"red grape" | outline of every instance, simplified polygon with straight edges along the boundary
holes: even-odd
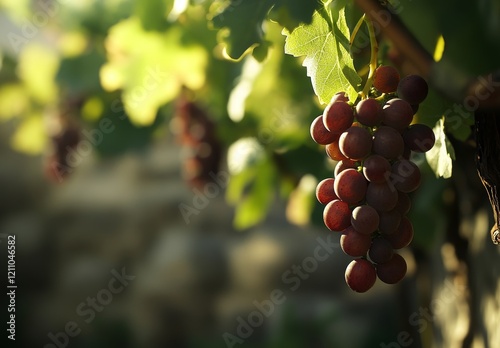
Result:
[[[379,279],[383,282],[387,284],[395,284],[403,279],[407,271],[407,266],[406,262],[402,256],[396,253],[394,253],[392,257],[388,262],[384,263],[377,264],[376,269],[376,273]]]
[[[345,93],[346,92],[337,92],[332,98],[330,102],[331,103],[338,102],[336,101],[348,102],[349,100],[349,99]]]
[[[370,154],[372,146],[372,138],[370,133],[365,128],[355,127],[351,127],[340,135],[339,143],[339,147],[342,153],[347,157],[353,160],[360,160],[364,158]]]
[[[387,234],[391,234],[395,232],[398,228],[400,224],[401,220],[401,214],[395,209],[392,210],[387,212],[382,212],[379,214],[380,218],[378,229],[379,229],[381,233]]]
[[[367,184],[366,180],[363,175],[354,169],[346,169],[340,173],[335,179],[334,188],[336,195],[343,201],[350,204],[354,204],[362,200],[365,196],[367,188]]]
[[[340,161],[346,159],[347,159],[342,153],[340,150],[338,140],[335,141],[325,146],[325,150],[328,156],[332,159],[336,161]]]
[[[351,224],[354,229],[360,233],[364,234],[369,235],[376,230],[379,225],[379,213],[372,207],[368,205],[362,205],[357,207],[352,211],[351,218]]]
[[[391,170],[391,166],[388,160],[380,155],[375,154],[366,158],[363,162],[363,173],[367,180],[371,182],[377,183],[381,183],[385,182],[390,174]]]
[[[399,83],[397,89],[397,93],[400,98],[405,100],[409,103],[413,105],[419,104],[427,97],[428,91],[428,86],[425,80],[421,76],[417,75],[410,75],[403,78]]]
[[[322,115],[321,115],[313,119],[315,120],[311,123],[310,130],[310,134],[312,139],[317,143],[321,145],[326,145],[338,140],[340,135],[332,133],[325,128],[323,121]]]
[[[398,195],[397,190],[385,183],[377,184],[379,183],[370,183],[367,188],[366,193],[366,203],[374,208],[380,212],[384,212],[389,211],[395,208],[398,199]]]
[[[323,219],[325,224],[330,230],[335,231],[342,231],[347,228],[350,224],[350,218],[351,212],[348,204],[342,201],[338,200],[333,200],[326,205],[323,212]]]
[[[358,167],[358,162],[348,159],[344,159],[346,160],[339,161],[336,165],[334,171],[334,173],[335,177],[339,175],[339,173],[345,170],[350,168],[357,169]]]
[[[373,152],[382,156],[388,159],[394,159],[400,157],[403,153],[404,147],[404,143],[403,139],[401,135],[398,131],[393,128],[386,126],[381,126],[374,132],[373,141]]]
[[[369,249],[368,255],[373,262],[378,264],[388,262],[393,256],[394,252],[391,244],[388,240],[383,237],[378,237],[373,239],[372,243]]]
[[[354,291],[361,293],[368,291],[374,284],[376,280],[376,275],[377,273],[374,265],[369,261],[365,259],[355,259],[347,266],[345,274],[345,280],[348,286]]]
[[[371,236],[357,232],[351,225],[342,232],[340,240],[340,245],[343,251],[348,255],[354,257],[358,257],[365,256],[369,249],[371,244]]]
[[[400,76],[398,72],[394,67],[390,66],[379,66],[375,71],[373,82],[373,86],[379,91],[383,93],[391,93],[396,91],[398,87],[398,83],[400,82]]]
[[[394,249],[400,249],[405,247],[409,245],[413,239],[414,233],[413,227],[410,221],[407,217],[402,217],[401,221],[399,226],[395,232],[391,234],[385,235],[385,237],[390,242]]]
[[[382,120],[384,124],[393,128],[397,130],[401,133],[409,126],[412,121],[414,114],[410,104],[402,99],[395,98],[388,101],[384,106],[382,112]]]
[[[430,150],[434,146],[435,142],[435,136],[433,130],[429,127],[425,125],[421,124],[412,124],[403,134],[403,138],[406,146],[411,150],[417,152],[426,152]]]
[[[372,98],[368,98],[360,101],[356,107],[356,117],[358,121],[362,124],[366,126],[378,126],[382,121],[382,109],[378,101]]]
[[[332,178],[327,178],[318,183],[318,184],[316,188],[316,197],[318,201],[322,204],[326,204],[338,198],[334,191],[334,181],[336,181]]]
[[[392,165],[392,171],[390,177],[391,182],[397,190],[406,193],[412,192],[416,190],[419,186],[421,181],[421,174],[418,166],[414,163],[408,160],[403,159],[396,162]]]
[[[336,101],[338,102],[331,103],[326,107],[323,113],[323,122],[325,126],[330,132],[335,133],[341,133],[348,129],[352,125],[354,118],[354,113],[352,108],[347,102],[341,101]]]

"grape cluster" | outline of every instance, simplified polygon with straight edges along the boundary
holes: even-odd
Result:
[[[218,172],[222,151],[221,145],[217,137],[215,124],[210,118],[205,109],[199,106],[193,101],[192,102],[184,92],[180,97],[176,105],[174,121],[174,131],[177,137],[177,141],[181,144],[183,152],[183,176],[186,182],[191,186],[201,188],[205,185],[213,180],[213,176]]]
[[[424,79],[417,75],[411,75],[401,79],[396,69],[390,66],[380,66],[375,71],[372,95],[352,105],[344,92],[339,92],[334,96],[321,115],[312,122],[310,130],[312,139],[318,144],[325,145],[326,153],[332,160],[337,161],[333,177],[324,179],[317,185],[316,196],[319,202],[325,205],[323,215],[324,224],[331,230],[341,232],[340,245],[343,251],[354,259],[346,268],[345,281],[351,289],[357,292],[365,292],[373,286],[377,277],[385,283],[395,284],[405,276],[407,269],[406,260],[394,251],[409,246],[414,234],[412,223],[406,216],[410,209],[411,203],[408,193],[415,191],[420,185],[421,177],[420,168],[410,160],[411,152],[426,152],[434,146],[435,138],[432,129],[422,124],[411,124],[418,105],[427,97],[428,87]]]
[[[52,146],[49,153],[46,157],[44,171],[47,178],[53,182],[60,183],[72,173],[74,169],[73,165],[69,162],[70,153],[76,149],[81,139],[81,130],[75,125],[65,124],[59,133],[51,137],[52,142]]]

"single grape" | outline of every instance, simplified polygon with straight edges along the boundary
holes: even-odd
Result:
[[[373,240],[371,246],[370,246],[368,254],[371,260],[372,261],[377,264],[389,262],[388,261],[392,258],[394,253],[393,248],[391,244],[388,240],[383,237],[378,237]]]
[[[366,126],[371,126],[369,127],[378,126],[382,121],[382,109],[379,103],[375,99],[369,98],[360,101],[356,106],[356,115],[357,121]]]
[[[323,219],[326,227],[333,231],[342,231],[347,228],[350,224],[350,218],[351,212],[348,204],[340,200],[333,200],[326,205],[323,212]]]
[[[331,103],[324,109],[323,116],[323,122],[325,126],[330,132],[335,133],[341,133],[348,129],[352,125],[354,118],[354,113],[352,108],[347,102],[341,101],[336,101],[338,102]]]
[[[394,253],[392,257],[388,262],[384,263],[377,264],[376,268],[376,272],[379,279],[383,282],[387,284],[395,284],[402,280],[406,274],[407,270],[407,266],[406,262],[402,256],[396,253]]]
[[[365,159],[363,162],[363,173],[367,180],[371,182],[378,183],[382,183],[386,181],[389,176],[391,172],[391,165],[387,159],[377,154],[373,154]]]
[[[337,92],[332,98],[330,101],[330,103],[333,103],[338,101],[347,102],[349,101],[349,99],[346,94],[345,92]]]
[[[320,116],[316,117],[311,124],[310,129],[310,134],[312,139],[317,143],[321,145],[326,145],[338,140],[340,135],[332,133],[326,129],[323,123],[323,118],[321,114]]]
[[[419,186],[421,181],[421,174],[419,169],[417,165],[411,161],[404,159],[402,159],[393,163],[390,177],[390,181],[394,186],[398,190],[404,193],[414,192]]]
[[[371,135],[368,130],[364,128],[356,127],[351,127],[340,135],[339,143],[339,147],[341,151],[344,155],[350,159],[355,160],[360,160],[364,158],[370,154],[372,146],[372,139]]]
[[[388,101],[384,106],[382,112],[382,120],[384,124],[397,130],[401,133],[409,126],[412,121],[414,114],[410,104],[404,100],[397,98],[395,98]]]
[[[343,251],[348,255],[354,257],[358,257],[365,256],[369,249],[371,244],[371,237],[368,235],[359,233],[351,226],[350,226],[344,230],[340,238],[340,245]]]
[[[316,197],[318,201],[322,204],[327,204],[332,201],[338,198],[334,191],[334,181],[336,181],[332,178],[327,178],[318,183],[318,184],[316,188]]]
[[[375,231],[379,225],[379,213],[372,207],[368,205],[362,205],[357,207],[352,211],[351,218],[351,224],[354,229],[360,233],[363,234],[369,235]]]
[[[429,127],[425,125],[421,124],[413,124],[407,128],[403,134],[403,138],[406,146],[411,150],[415,152],[426,152],[430,150],[434,146],[435,142],[435,136],[433,130]]]
[[[398,194],[394,187],[390,186],[386,183],[369,183],[366,192],[366,203],[374,208],[379,212],[386,212],[394,209],[397,203],[398,198]]]
[[[394,159],[399,157],[403,154],[404,148],[404,143],[403,139],[401,135],[398,131],[391,127],[385,126],[381,126],[374,132],[373,139],[373,152],[382,156],[388,159]]]
[[[370,261],[361,258],[351,261],[347,267],[345,273],[345,280],[348,286],[354,291],[361,293],[365,292],[372,288],[376,280],[376,275],[377,273],[374,265]]]
[[[334,187],[335,192],[339,199],[345,202],[350,204],[354,204],[362,200],[365,196],[367,188],[367,184],[366,180],[363,175],[354,169],[347,169],[343,171],[335,178]]]
[[[325,150],[328,156],[332,159],[336,161],[339,161],[347,159],[342,153],[340,150],[338,140],[335,141],[325,146]]]
[[[428,91],[428,86],[425,80],[421,76],[417,75],[410,75],[403,78],[399,83],[397,89],[397,93],[400,98],[405,100],[412,105],[416,105],[421,103],[427,97]]]
[[[379,66],[375,71],[373,82],[373,86],[379,91],[383,93],[391,93],[396,91],[398,87],[398,83],[400,82],[400,76],[398,72],[394,67],[390,66]]]
[[[409,245],[413,239],[414,233],[413,227],[410,220],[406,217],[402,217],[400,224],[395,232],[391,234],[385,235],[385,237],[391,244],[394,249],[400,249],[405,247]]]
[[[381,212],[379,215],[380,219],[379,220],[379,224],[378,228],[382,234],[391,234],[395,232],[398,228],[400,224],[401,220],[401,214],[395,209],[392,210],[387,212]]]
[[[335,167],[334,172],[335,177],[336,177],[340,174],[339,173],[345,170],[350,168],[357,169],[358,167],[358,162],[348,159],[338,161]]]
[[[405,215],[410,211],[411,207],[411,201],[409,196],[405,193],[398,191],[398,202],[395,208],[403,217]]]

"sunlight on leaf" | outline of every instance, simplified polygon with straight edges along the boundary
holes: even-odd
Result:
[[[49,103],[55,101],[58,90],[55,79],[59,66],[59,56],[52,50],[39,44],[31,44],[26,46],[20,55],[20,59],[18,68],[18,72],[21,79],[34,99],[42,103]]]
[[[438,177],[448,178],[452,176],[452,171],[453,161],[455,158],[455,154],[453,146],[447,138],[444,129],[444,120],[442,117],[436,124],[433,130],[435,135],[436,140],[434,146],[431,150],[426,153],[426,158],[431,168]]]
[[[294,224],[301,226],[307,225],[310,221],[311,215],[315,204],[316,198],[315,191],[316,193],[316,186],[318,182],[314,176],[308,174],[302,177],[297,187],[291,194],[287,204],[286,213],[287,219]]]
[[[17,84],[8,84],[0,87],[0,120],[7,120],[13,117],[21,115],[27,108],[29,104],[29,98],[25,90],[21,85]]]
[[[23,120],[16,130],[16,131],[11,140],[11,145],[15,150],[32,155],[40,155],[44,150],[48,141],[43,121],[43,116],[40,114],[33,114]]]
[[[285,52],[296,57],[305,56],[303,64],[307,69],[307,74],[310,78],[315,92],[323,104],[328,103],[334,94],[344,90],[348,95],[350,100],[354,101],[358,96],[357,92],[358,86],[362,81],[355,71],[353,61],[349,53],[349,29],[345,20],[345,8],[338,12],[338,18],[335,23],[327,21],[325,17],[318,12],[314,12],[312,24],[308,25],[301,25],[291,32],[285,29],[283,31],[286,36]]]
[[[137,18],[130,18],[119,23],[112,27],[105,43],[109,62],[102,67],[100,71],[101,84],[106,90],[111,91],[122,89],[125,109],[134,124],[144,126],[149,125],[154,121],[159,107],[174,99],[184,86],[194,90],[201,88],[205,81],[205,70],[208,58],[205,50],[198,46],[187,46],[182,43],[182,33],[179,28],[173,28],[165,33],[144,30]]]

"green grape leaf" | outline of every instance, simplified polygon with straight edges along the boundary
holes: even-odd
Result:
[[[269,16],[270,19],[278,23],[289,31],[292,31],[302,23],[310,23],[315,9],[318,8],[319,3],[314,1],[292,0],[283,0],[279,1],[276,1],[276,5],[273,8]]]
[[[452,169],[453,161],[455,158],[455,154],[454,149],[451,143],[447,138],[445,131],[445,125],[444,118],[441,118],[436,124],[433,129],[436,139],[434,147],[426,153],[426,158],[429,165],[436,175],[438,177],[448,178],[452,176]]]
[[[265,19],[267,14],[274,4],[276,0],[265,0],[256,2],[252,0],[232,0],[224,10],[212,18],[212,24],[217,29],[227,28],[229,31],[222,32],[223,40],[226,45],[226,52],[231,59],[238,59],[251,47],[262,43],[263,35],[262,24]]]
[[[239,59],[251,48],[262,44],[264,35],[262,27],[264,21],[267,17],[271,9],[275,9],[274,16],[270,16],[281,24],[287,27],[291,30],[301,23],[310,23],[313,12],[318,5],[317,1],[287,0],[262,0],[257,2],[253,0],[231,0],[227,6],[211,18],[211,22],[214,28],[219,29],[227,28],[227,30],[221,31],[222,40],[226,43],[226,54],[232,59]]]
[[[349,53],[349,40],[350,34],[345,17],[345,9],[339,10],[335,21],[326,8],[320,12],[314,12],[312,23],[301,25],[291,32],[285,29],[284,34],[286,35],[285,52],[296,57],[305,56],[303,64],[307,69],[307,74],[311,79],[313,88],[321,103],[328,103],[335,93],[345,91],[351,101],[356,100],[358,95],[357,90],[361,80],[354,67],[353,60]]]

